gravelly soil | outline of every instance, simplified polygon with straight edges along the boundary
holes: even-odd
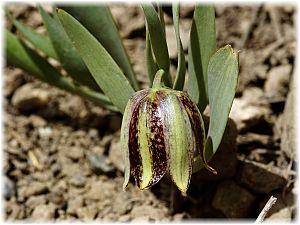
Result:
[[[123,167],[119,143],[121,114],[112,113],[78,97],[74,96],[33,79],[29,75],[18,69],[6,67],[4,77],[4,155],[5,159],[3,164],[4,182],[5,219],[11,221],[21,220],[38,221],[89,221],[93,220],[106,221],[153,221],[162,222],[209,218],[245,218],[252,219],[256,218],[264,205],[272,194],[279,199],[268,215],[266,220],[276,220],[291,221],[295,216],[296,205],[295,200],[296,192],[294,186],[296,177],[295,116],[294,110],[295,94],[294,67],[296,43],[295,16],[295,7],[291,5],[274,6],[266,4],[262,5],[216,5],[216,22],[218,47],[231,44],[235,50],[240,50],[240,71],[239,84],[227,128],[221,146],[211,164],[220,172],[217,177],[203,171],[194,175],[187,196],[183,197],[176,191],[167,177],[150,190],[139,191],[132,180],[126,193],[122,191]],[[146,88],[148,84],[145,67],[145,27],[141,7],[114,4],[111,8],[139,81]],[[45,33],[41,18],[33,6],[8,4],[9,8],[15,17]],[[166,31],[172,65],[171,72],[175,74],[177,62],[176,42],[171,24],[170,10],[166,8]],[[184,6],[181,11],[181,32],[183,44],[186,53],[193,10],[192,6]],[[15,33],[15,28],[7,22],[6,27]],[[51,12],[51,7],[47,6],[47,10]]]

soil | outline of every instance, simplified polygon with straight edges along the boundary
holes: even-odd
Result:
[[[296,7],[292,5],[216,5],[216,23],[218,48],[230,43],[235,50],[240,50],[240,71],[238,88],[222,143],[212,162],[213,166],[220,172],[220,176],[213,176],[205,171],[193,175],[187,196],[182,196],[174,187],[167,176],[150,190],[139,191],[132,180],[126,192],[122,192],[123,174],[123,164],[119,146],[120,129],[122,116],[99,107],[92,103],[36,80],[17,68],[6,67],[4,71],[3,99],[4,117],[4,161],[3,165],[4,181],[5,220],[12,221],[112,221],[127,222],[154,221],[158,222],[185,221],[208,218],[225,220],[239,218],[254,220],[272,194],[279,199],[268,214],[266,220],[292,221],[295,217],[297,193],[295,189],[296,174],[295,163],[297,163],[295,141],[295,68],[296,34],[295,23]],[[110,7],[139,81],[143,87],[147,87],[148,83],[145,67],[145,28],[142,10],[139,6],[119,4]],[[14,17],[42,32],[46,32],[35,6],[15,4],[7,4]],[[170,7],[165,7],[166,32],[171,60],[171,71],[174,75],[177,63],[176,43],[170,15]],[[186,54],[193,9],[193,5],[184,5],[181,10],[181,36]],[[7,21],[5,27],[16,33],[16,29]],[[47,10],[51,12],[51,7],[47,6]]]

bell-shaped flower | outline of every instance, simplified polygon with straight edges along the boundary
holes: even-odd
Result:
[[[130,173],[134,176],[137,186],[142,190],[150,187],[157,183],[164,175],[168,170],[173,181],[181,192],[186,192],[189,185],[192,173],[192,167],[195,154],[200,154],[206,168],[215,173],[214,169],[207,165],[204,155],[205,137],[205,132],[203,120],[197,106],[193,103],[185,92],[160,87],[160,80],[163,72],[159,71],[156,77],[152,88],[136,92],[133,97],[129,100],[124,113],[121,131],[121,146],[125,162],[125,179],[123,187],[125,190],[130,178]]]

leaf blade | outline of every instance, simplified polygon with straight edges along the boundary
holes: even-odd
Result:
[[[91,75],[88,69],[70,40],[59,21],[57,19],[53,18],[49,15],[45,11],[40,5],[39,7],[39,11],[42,17],[44,23],[49,34],[50,39],[58,56],[59,60],[64,68],[67,72],[70,77],[79,83],[89,87],[95,90],[99,91],[100,89],[93,77]],[[54,14],[55,16],[55,11]]]
[[[188,49],[189,53],[188,62],[189,81],[189,85],[188,92],[192,99],[197,105],[201,113],[202,113],[207,105],[208,101],[207,88],[207,69],[210,58],[216,49],[216,43],[215,20],[215,12],[213,6],[207,5],[208,6],[201,5],[197,5],[195,8],[191,31],[190,34],[190,41]]]
[[[116,62],[123,71],[125,75],[129,80],[136,91],[140,89],[133,70],[128,56],[117,28],[109,8],[104,5],[99,6],[93,5],[86,6],[82,5],[83,6],[65,6],[61,7],[75,18],[96,38],[111,56]]]
[[[127,103],[130,97],[134,94],[134,90],[116,63],[110,55],[105,49],[97,40],[97,39],[90,34],[76,19],[62,9],[58,9],[58,16],[68,35],[84,61],[94,78],[103,91],[110,99],[113,104],[123,113]],[[118,90],[118,95],[116,95],[116,90]]]
[[[206,143],[205,148],[205,158],[209,161],[216,152],[219,146],[221,141],[227,124],[228,118],[234,97],[238,81],[238,53],[234,52],[230,45],[226,45],[225,47],[219,49],[211,58],[209,62],[208,69],[208,89],[210,109],[210,120]],[[199,165],[195,169],[199,169]]]
[[[119,111],[116,107],[112,105],[110,101],[107,97],[100,93],[95,92],[91,90],[85,89],[75,85],[63,76],[52,66],[43,58],[34,51],[28,47],[22,42],[13,34],[7,30],[5,32],[6,51],[6,55],[7,63],[16,67],[20,68],[36,78],[62,89],[90,100],[101,106],[114,111]]]
[[[178,57],[178,62],[176,76],[175,81],[173,87],[173,89],[179,90],[183,90],[185,78],[185,73],[186,69],[184,52],[182,44],[180,37],[179,24],[179,4],[177,3],[172,5],[173,17],[173,19],[175,31],[177,45]]]
[[[172,80],[170,75],[169,72],[170,63],[168,50],[165,35],[163,29],[161,25],[161,22],[153,6],[151,5],[142,5],[146,20],[150,36],[150,39],[154,55],[159,69],[164,69],[162,70],[166,71],[166,75],[164,78],[164,84],[170,87],[172,86]]]

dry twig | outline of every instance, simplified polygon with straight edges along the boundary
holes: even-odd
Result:
[[[277,200],[277,198],[273,196],[272,195],[262,210],[255,222],[255,223],[259,223],[263,222],[264,219],[268,212],[275,203]]]

